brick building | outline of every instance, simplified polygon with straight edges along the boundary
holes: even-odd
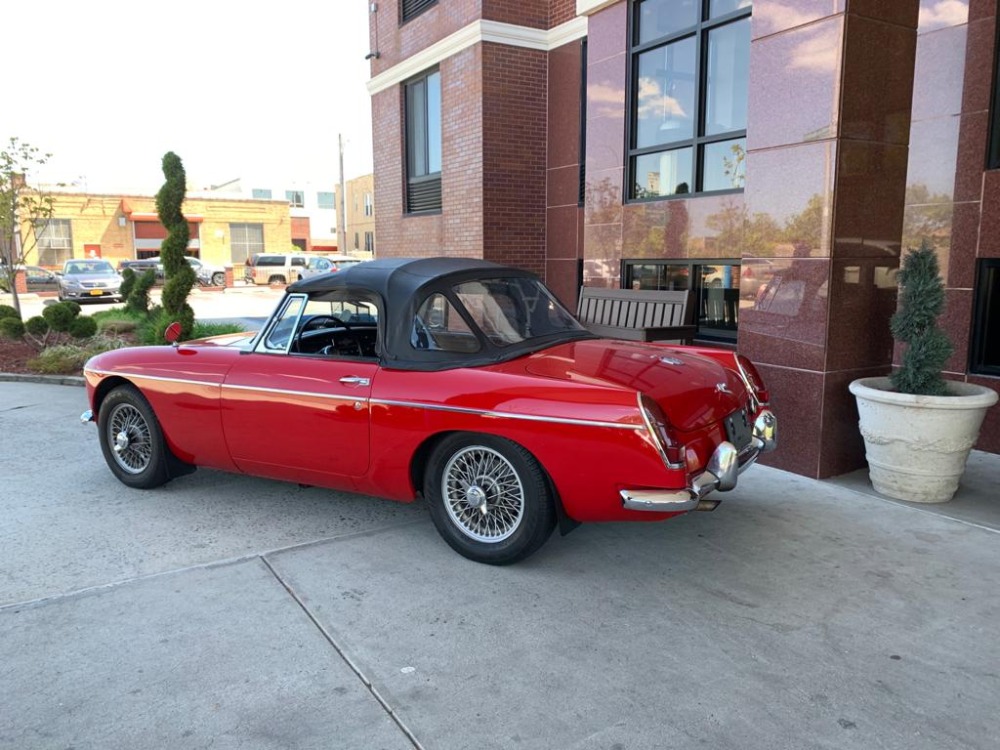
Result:
[[[374,175],[368,174],[345,182],[346,237],[343,249],[343,253],[374,256],[375,250],[375,236]]]
[[[27,263],[57,268],[70,258],[101,257],[113,261],[156,256],[167,231],[158,220],[154,197],[53,192],[53,214],[38,238],[37,245],[27,257]],[[188,197],[183,204],[183,212],[188,221],[191,234],[187,252],[211,264],[243,263],[251,253],[267,251],[286,252],[292,248],[291,221],[288,201],[248,200]],[[21,231],[29,232],[27,225]]]
[[[948,292],[943,324],[957,346],[947,376],[1000,389],[1000,233],[1000,131],[995,86],[996,0],[752,0],[402,0],[374,5],[370,23],[375,189],[380,256],[443,254],[484,258],[535,270],[572,307],[581,284],[633,288],[689,288],[697,292],[699,339],[737,348],[756,361],[772,388],[775,408],[784,414],[782,447],[773,464],[819,478],[857,469],[865,462],[849,381],[889,371],[894,354],[887,321],[896,306],[896,274],[902,249],[928,239],[938,251]],[[1000,407],[988,414],[977,447],[1000,453]]]

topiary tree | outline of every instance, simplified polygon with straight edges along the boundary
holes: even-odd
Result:
[[[120,286],[119,292],[122,298],[127,301],[135,285],[137,278],[137,276],[134,270],[130,268],[125,268],[121,273],[123,280]]]
[[[149,269],[140,276],[133,273],[133,282],[126,296],[125,311],[144,316],[149,313],[149,292],[156,280],[155,270]]]
[[[186,191],[186,178],[181,159],[171,151],[163,156],[162,167],[166,179],[156,197],[157,210],[160,221],[168,231],[168,235],[162,244],[160,255],[166,278],[161,299],[165,314],[181,325],[181,339],[189,339],[194,326],[194,312],[187,302],[187,298],[196,281],[195,272],[185,258],[189,237],[188,224],[181,211]]]
[[[921,395],[948,395],[946,382],[941,373],[953,350],[951,342],[937,326],[937,319],[944,307],[944,286],[940,276],[937,255],[925,239],[920,248],[907,251],[899,274],[900,294],[899,308],[890,321],[892,336],[904,344],[901,366],[889,376],[893,388],[902,393]]]
[[[41,316],[35,316],[24,322],[24,337],[39,350],[44,349],[52,332],[68,332],[72,333],[77,322],[81,311],[80,305],[72,301],[64,301],[44,308]],[[89,329],[89,324],[84,323],[83,328],[79,327],[75,330]],[[93,324],[96,333],[96,322],[88,318]]]
[[[19,320],[21,319],[21,315],[14,307],[7,305],[0,305],[0,320],[7,318],[15,318]]]
[[[69,327],[69,332],[71,336],[77,339],[84,339],[94,336],[97,332],[98,327],[97,323],[93,318],[85,316],[79,316],[72,321]]]

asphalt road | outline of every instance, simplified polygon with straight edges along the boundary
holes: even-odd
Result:
[[[764,467],[755,467],[714,513],[693,514],[664,523],[583,526],[517,566],[491,569],[456,556],[438,537],[423,507],[203,470],[154,491],[133,491],[116,482],[102,460],[94,426],[77,422],[86,402],[81,388],[0,381],[0,748],[568,748],[617,750],[654,748],[995,750],[1000,732],[1000,641],[997,637],[1000,535],[995,530]],[[990,457],[984,476],[995,484],[997,463]]]

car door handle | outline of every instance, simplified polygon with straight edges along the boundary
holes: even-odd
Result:
[[[370,385],[370,378],[349,376],[340,378],[339,382],[346,385],[365,386]]]

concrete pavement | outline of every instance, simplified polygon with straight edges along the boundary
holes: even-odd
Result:
[[[959,495],[947,506],[912,506],[875,497],[860,474],[822,483],[762,466],[749,471],[715,513],[692,514],[663,524],[587,525],[549,543],[527,562],[506,569],[477,565],[454,554],[438,537],[422,507],[202,470],[149,493],[130,490],[114,480],[102,459],[93,427],[76,422],[85,405],[81,388],[5,381],[0,395],[0,748],[723,748],[994,749],[1000,736],[1000,647],[996,583],[1000,578],[1000,458],[975,452]]]

